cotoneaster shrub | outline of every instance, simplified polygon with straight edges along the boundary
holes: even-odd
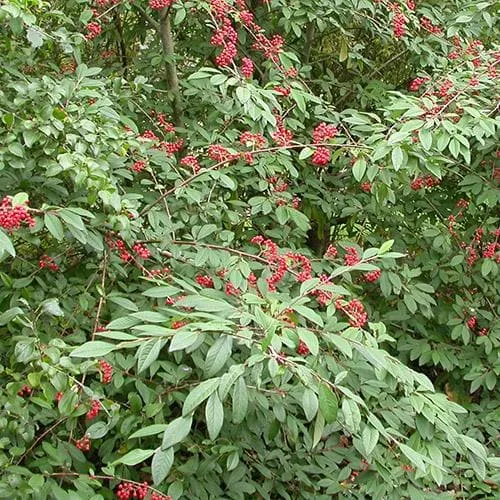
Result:
[[[0,49],[6,62],[0,77],[0,264],[1,406],[0,498],[237,498],[493,498],[497,491],[499,337],[497,294],[500,249],[498,224],[497,67],[493,2],[353,2],[159,1],[16,1],[0,5]]]

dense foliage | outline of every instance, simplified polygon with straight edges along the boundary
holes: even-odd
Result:
[[[498,491],[500,405],[498,395],[500,324],[498,317],[498,265],[500,261],[497,66],[499,59],[494,1],[282,0],[6,0],[0,6],[0,281],[0,445],[0,498],[74,499],[141,498],[162,499],[494,498]]]

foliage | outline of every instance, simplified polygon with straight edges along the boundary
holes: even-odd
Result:
[[[499,255],[497,118],[496,67],[499,60],[493,2],[399,2],[362,0],[240,1],[76,1],[9,0],[0,5],[0,47],[5,63],[0,76],[0,264],[1,406],[0,498],[186,498],[494,498],[498,482],[498,391],[500,327],[497,304]]]

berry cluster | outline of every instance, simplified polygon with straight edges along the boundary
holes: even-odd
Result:
[[[149,249],[142,244],[141,243],[137,243],[132,246],[135,253],[140,257],[144,259],[149,259],[152,255]]]
[[[411,11],[415,11],[416,7],[416,2],[413,0],[407,0],[406,2],[407,8]]]
[[[90,439],[86,436],[85,436],[80,439],[76,440],[75,445],[79,450],[86,452],[90,451],[91,445],[91,443]]]
[[[237,55],[237,42],[238,36],[231,20],[227,15],[230,10],[230,6],[223,0],[211,0],[211,10],[216,22],[217,27],[211,39],[210,43],[215,46],[222,47],[222,51],[215,59],[216,65],[220,67],[226,67],[232,64]]]
[[[131,168],[132,168],[133,171],[139,173],[143,171],[146,167],[147,165],[146,161],[142,160],[134,162],[134,163]]]
[[[308,355],[310,351],[306,344],[302,341],[300,341],[297,347],[296,352],[301,356],[306,356]]]
[[[28,397],[32,394],[33,390],[30,386],[24,385],[17,393],[19,396],[24,397]]]
[[[19,229],[23,223],[27,224],[29,227],[33,227],[36,223],[34,218],[29,213],[28,208],[24,205],[19,205],[13,206],[11,196],[5,196],[0,203],[0,227],[10,232]]]
[[[423,16],[420,20],[420,24],[422,28],[430,33],[435,35],[439,35],[443,33],[441,28],[440,28],[432,23],[432,21],[425,16]]]
[[[276,86],[275,86],[273,90],[279,94],[284,97],[288,97],[289,96],[291,92],[291,88],[290,87]]]
[[[394,11],[393,20],[393,33],[395,38],[399,39],[403,37],[406,33],[406,27],[407,19],[404,15],[400,8],[399,4],[395,3],[390,6],[390,9]]]
[[[111,250],[117,250],[117,251],[122,262],[127,262],[133,257],[128,251],[124,242],[120,239],[114,240],[110,235],[106,235],[106,241],[108,245]]]
[[[163,277],[169,274],[170,272],[170,268],[166,267],[165,268],[159,269],[154,269],[150,271],[149,270],[149,274],[152,276],[150,277]]]
[[[231,153],[224,147],[220,145],[214,144],[216,145],[210,145],[208,149],[208,155],[211,160],[218,162],[224,162],[233,161],[239,157],[239,155]]]
[[[494,259],[497,249],[500,250],[500,244],[497,242],[490,242],[486,247],[483,252],[483,258],[488,259]],[[498,255],[497,258],[498,260]]]
[[[64,393],[60,391],[56,393],[55,397],[55,401],[58,402],[63,398],[64,394]]]
[[[39,268],[42,269],[47,268],[54,272],[56,272],[60,269],[58,264],[54,262],[53,258],[47,255],[42,255],[42,256],[39,261]]]
[[[227,282],[225,286],[225,294],[229,296],[239,296],[240,292],[240,290],[234,286],[231,282]]]
[[[180,165],[184,166],[189,167],[192,169],[193,174],[198,174],[201,168],[197,158],[193,155],[188,155],[186,156],[180,160]]]
[[[430,175],[424,177],[420,176],[413,180],[410,184],[411,189],[416,191],[425,188],[431,188],[439,185],[441,181],[437,178]]]
[[[154,10],[161,10],[164,8],[168,8],[175,1],[173,0],[149,0],[149,7]]]
[[[172,122],[168,122],[164,114],[162,113],[158,113],[153,110],[150,113],[150,114],[152,118],[156,117],[157,123],[159,127],[163,129],[165,133],[174,133],[175,131],[175,127]]]
[[[252,271],[248,276],[247,278],[247,282],[249,286],[256,286],[258,278],[257,277]]]
[[[372,184],[369,182],[367,181],[360,184],[360,186],[361,190],[366,193],[371,193],[372,189]]]
[[[139,139],[151,141],[158,141],[159,139],[158,137],[153,131],[149,130],[145,130],[139,137]]]
[[[363,305],[360,301],[356,299],[352,299],[350,302],[345,303],[340,300],[336,300],[336,308],[343,311],[349,318],[349,324],[353,327],[357,327],[361,328],[367,323],[368,319],[368,315],[365,310]]]
[[[417,77],[410,82],[408,89],[412,92],[418,92],[421,86],[425,83],[431,79],[428,77]]]
[[[245,146],[254,149],[261,149],[265,146],[267,142],[265,137],[258,133],[254,133],[247,131],[242,132],[239,138],[240,143]]]
[[[327,249],[324,255],[324,258],[328,258],[332,259],[337,257],[338,255],[338,251],[336,247],[334,245],[330,244]]]
[[[375,282],[380,278],[381,274],[381,270],[373,270],[375,271],[371,271],[364,274],[364,277],[365,281],[370,282]]]
[[[320,144],[328,141],[329,140],[334,138],[338,133],[338,129],[334,125],[330,124],[326,124],[325,122],[322,122],[317,125],[313,131],[313,144]]]
[[[252,77],[254,70],[254,65],[253,61],[249,58],[245,56],[242,60],[240,71],[244,77],[249,79]]]
[[[321,146],[317,148],[314,152],[311,160],[314,165],[320,166],[324,166],[328,164],[331,158],[331,153],[329,149],[323,146]]]
[[[201,286],[205,288],[214,288],[214,284],[213,280],[210,276],[206,275],[200,275],[195,278],[197,283]]]
[[[346,253],[344,256],[344,264],[347,266],[353,266],[360,262],[361,259],[356,248],[354,247],[346,247]]]
[[[171,328],[176,330],[179,329],[188,324],[188,321],[184,320],[175,320],[177,321],[173,321],[171,325]]]
[[[467,323],[468,328],[474,331],[477,325],[477,317],[475,316],[470,316],[472,317],[468,318]]]
[[[288,252],[286,255],[287,259],[299,265],[301,270],[296,277],[299,282],[303,282],[308,280],[312,278],[312,268],[310,260],[305,256],[301,254],[292,252]]]
[[[101,404],[99,400],[93,400],[91,404],[91,409],[87,412],[86,416],[88,420],[92,420],[97,417],[101,407]]]
[[[84,37],[89,41],[94,39],[102,33],[102,29],[101,25],[97,22],[90,22],[86,27],[87,33]]]
[[[255,50],[262,52],[265,58],[270,60],[277,64],[279,61],[278,56],[283,47],[284,43],[284,38],[280,35],[275,35],[270,39],[262,33],[258,33],[255,37],[255,41],[252,47]]]
[[[102,371],[102,383],[105,384],[109,384],[112,380],[113,368],[111,364],[104,360],[100,360],[99,363],[100,370]]]
[[[438,93],[439,96],[444,98],[448,96],[449,91],[453,88],[453,83],[448,79],[446,79],[439,88]]]
[[[290,145],[293,138],[293,132],[285,128],[282,117],[277,117],[277,127],[275,131],[271,135],[271,136],[275,143],[282,147],[285,147]]]

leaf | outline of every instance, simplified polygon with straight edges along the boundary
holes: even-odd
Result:
[[[32,48],[36,49],[42,46],[43,44],[44,38],[41,31],[34,26],[29,26],[26,31],[26,36],[32,47]]]
[[[128,439],[131,439],[149,436],[159,434],[165,431],[168,426],[167,424],[156,424],[144,427],[138,430],[131,435],[130,435]]]
[[[419,135],[420,143],[421,143],[424,150],[429,151],[432,146],[432,134],[430,130],[428,129],[420,129],[419,131]]]
[[[122,464],[132,466],[145,461],[155,453],[155,450],[149,449],[144,450],[142,449],[136,449],[129,452],[122,457],[114,461],[111,465]]]
[[[108,296],[108,300],[124,308],[125,309],[133,311],[138,311],[138,308],[136,304],[130,300],[126,298],[117,296]]]
[[[182,299],[177,302],[178,306],[188,307],[192,307],[199,311],[210,312],[231,312],[235,310],[234,306],[226,302],[220,301],[213,299],[201,296],[192,295]]]
[[[307,307],[298,305],[294,305],[293,308],[297,313],[303,316],[319,326],[323,326],[324,324],[322,319],[320,315],[313,310]]]
[[[210,395],[206,404],[205,413],[206,423],[210,439],[215,442],[219,434],[223,424],[224,420],[224,412],[222,403],[220,400],[217,392],[215,392]]]
[[[47,212],[44,216],[44,223],[47,229],[53,237],[59,241],[62,241],[64,238],[64,229],[62,224],[59,218],[55,215]]]
[[[400,169],[403,164],[404,156],[403,152],[400,146],[396,146],[392,151],[391,156],[393,166],[396,171]]]
[[[306,419],[309,423],[315,417],[318,411],[319,405],[318,398],[314,391],[309,388],[305,388],[302,397],[301,403],[305,413]]]
[[[325,420],[321,412],[318,412],[317,414],[313,432],[313,437],[311,449],[314,449],[319,443],[322,437],[325,425]]]
[[[244,419],[246,415],[248,407],[248,393],[246,383],[244,378],[240,377],[236,382],[233,389],[232,400],[232,417],[233,423],[237,424],[241,423]]]
[[[236,88],[236,95],[241,104],[246,104],[249,100],[251,98],[251,94],[247,87],[243,87],[241,86]]]
[[[105,436],[107,433],[109,429],[105,422],[98,422],[94,424],[93,424],[86,430],[85,434],[91,439],[99,439]]]
[[[486,451],[483,445],[476,440],[464,435],[460,435],[460,439],[467,448],[475,455],[482,460],[485,461],[487,460],[487,456]]]
[[[189,347],[195,343],[198,339],[200,334],[196,331],[177,330],[174,335],[170,344],[169,348],[169,352],[173,352],[185,349]]]
[[[165,343],[165,340],[161,339],[151,339],[141,345],[136,352],[137,364],[138,365],[137,372],[140,373],[150,367],[152,363],[156,361],[159,355],[161,350]]]
[[[426,471],[426,466],[424,462],[425,457],[408,446],[404,444],[400,444],[399,447],[402,452],[412,463],[414,465],[418,468],[424,472]]]
[[[338,401],[336,396],[329,387],[322,383],[319,386],[319,409],[325,420],[329,424],[335,422],[337,418],[338,410]]]
[[[353,175],[356,181],[360,182],[365,174],[367,166],[366,161],[363,157],[361,157],[357,159],[357,160],[354,164],[352,170]]]
[[[151,471],[154,485],[157,486],[163,482],[167,476],[172,466],[174,459],[174,452],[173,448],[169,448],[165,450],[158,448],[154,453],[151,465]]]
[[[193,418],[191,414],[187,417],[179,417],[171,421],[167,426],[164,433],[161,447],[164,449],[171,447],[180,442],[189,435],[191,429]]]
[[[379,432],[375,429],[367,426],[363,429],[362,436],[362,440],[363,446],[367,456],[370,455],[373,450],[378,442],[379,438]]]
[[[309,349],[312,355],[319,355],[319,342],[317,337],[314,333],[309,330],[302,328],[298,329],[299,337],[306,345]]]
[[[221,335],[210,348],[207,353],[205,363],[205,369],[208,376],[213,376],[222,368],[231,355],[232,351],[232,337],[225,335]]]
[[[183,408],[182,415],[185,416],[189,415],[191,413],[217,389],[221,378],[212,378],[202,382],[189,393],[184,403]]]
[[[66,209],[62,209],[57,212],[63,220],[68,224],[82,231],[85,231],[85,226],[81,217],[73,212]]]
[[[60,317],[64,316],[64,313],[59,304],[59,299],[55,298],[54,298],[46,300],[42,304],[42,308],[44,312],[48,314],[53,316]]]
[[[116,346],[113,344],[101,341],[90,341],[78,347],[71,352],[70,356],[74,357],[85,358],[101,357],[106,355],[114,350]]]
[[[58,407],[59,411],[62,416],[68,416],[72,414],[76,407],[78,403],[78,396],[73,390],[68,390],[64,392],[62,399],[58,403]]]
[[[11,242],[9,237],[1,230],[0,231],[0,256],[2,251],[6,251],[8,253],[12,256],[15,257],[16,254],[15,249]]]
[[[339,55],[339,62],[341,62],[345,61],[348,57],[348,46],[345,40],[346,39],[342,39],[341,44]]]
[[[348,341],[339,335],[332,334],[328,336],[329,340],[346,356],[349,358],[352,358],[352,348]]]
[[[158,286],[148,289],[141,294],[148,297],[159,298],[163,298],[171,296],[176,294],[181,289],[171,286],[167,285],[163,286]]]

